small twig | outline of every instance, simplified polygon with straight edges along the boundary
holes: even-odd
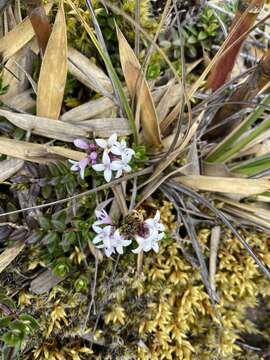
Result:
[[[133,186],[131,198],[130,202],[129,211],[130,212],[132,211],[135,206],[137,193],[137,177],[135,177],[133,182]]]
[[[216,271],[217,254],[220,240],[221,231],[221,227],[220,226],[216,226],[212,228],[210,244],[210,252],[209,271],[209,282],[211,287],[213,291],[216,291],[215,277]]]
[[[29,207],[0,214],[0,217],[24,212],[32,210],[44,208],[52,206],[58,204],[67,202],[74,199],[86,196],[90,194],[98,192],[109,188],[114,185],[119,184],[123,182],[131,179],[135,176],[140,176],[148,174],[153,172],[153,168],[152,167],[148,167],[148,168],[142,170],[115,180],[109,183],[102,185],[79,194],[75,195],[51,202],[44,204]]]
[[[139,254],[138,252],[137,259],[137,273],[138,275],[142,273],[143,266],[143,262],[144,254],[142,250]]]
[[[85,331],[87,324],[87,323],[89,319],[92,308],[94,304],[94,300],[96,287],[97,282],[98,264],[98,256],[95,256],[95,268],[94,279],[93,284],[91,288],[91,300],[89,304],[88,309],[84,323],[82,331]],[[94,314],[95,312],[95,307],[94,309]]]
[[[135,30],[135,46],[134,51],[137,58],[139,58],[140,46],[140,29],[138,26]],[[140,12],[141,0],[136,0],[135,11],[135,19],[136,23],[140,26]]]
[[[18,225],[14,223],[10,222],[2,222],[4,223],[0,223],[0,227],[5,226],[9,226],[16,229],[23,229],[28,230],[30,229],[26,226],[22,225]]]

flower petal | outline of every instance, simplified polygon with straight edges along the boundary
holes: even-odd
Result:
[[[103,139],[95,139],[96,144],[100,147],[104,149],[107,148],[107,141]]]
[[[111,147],[114,145],[117,140],[117,134],[115,133],[113,133],[109,138],[107,142],[108,146]]]
[[[74,145],[79,148],[82,149],[87,150],[89,148],[89,144],[85,141],[81,139],[75,139],[74,141]]]
[[[111,164],[111,160],[107,152],[105,151],[104,150],[102,157],[102,161],[105,166],[107,166]]]
[[[104,177],[106,181],[106,182],[110,182],[111,181],[112,173],[111,169],[105,169],[104,173]]]
[[[80,175],[83,180],[84,178],[84,174],[86,166],[89,164],[90,160],[88,157],[85,158],[79,161],[78,165],[80,169]]]
[[[92,168],[96,171],[104,171],[105,167],[104,164],[95,164],[91,166],[93,167]]]

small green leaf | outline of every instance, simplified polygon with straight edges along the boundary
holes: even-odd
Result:
[[[19,319],[23,321],[24,324],[34,330],[35,328],[36,330],[39,326],[39,325],[35,318],[30,315],[26,314],[21,314],[19,317]]]
[[[63,232],[64,232],[65,228],[66,230],[66,226],[65,222],[59,220],[53,219],[51,222],[53,226],[53,227],[56,231]]]
[[[0,328],[3,328],[8,326],[12,319],[10,316],[6,316],[8,317],[1,317],[0,320]]]
[[[2,340],[8,345],[13,346],[20,345],[22,341],[21,333],[20,335],[13,332],[9,331],[2,336]]]
[[[198,40],[201,40],[199,41],[204,40],[208,37],[208,34],[206,32],[202,31],[200,31],[198,36]]]
[[[48,185],[46,185],[42,187],[41,190],[42,195],[45,199],[49,199],[52,193],[53,188],[51,187],[53,186]]]
[[[47,230],[51,229],[51,223],[49,219],[44,216],[42,216],[38,218],[39,223],[42,229]]]

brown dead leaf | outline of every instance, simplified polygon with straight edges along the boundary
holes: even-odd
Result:
[[[158,120],[155,110],[154,103],[147,83],[142,74],[140,64],[133,51],[121,31],[117,27],[117,33],[119,45],[120,60],[129,93],[132,99],[136,97],[137,105],[140,109],[141,117],[141,122],[144,138],[149,145],[156,146],[160,146],[162,145]]]
[[[37,115],[43,117],[54,119],[58,119],[60,114],[63,99],[67,73],[67,40],[65,14],[63,6],[63,2],[61,2],[52,30],[47,46],[42,63],[39,77],[37,95]]]

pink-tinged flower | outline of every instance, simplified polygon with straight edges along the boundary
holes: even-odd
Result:
[[[96,227],[95,231],[97,234],[93,240],[93,244],[96,244],[101,243],[100,245],[96,245],[98,249],[99,248],[103,248],[107,257],[111,256],[111,254],[115,253],[114,241],[113,237],[114,229],[111,225],[104,227],[105,228]]]
[[[95,139],[97,145],[103,149],[108,153],[110,152],[112,147],[117,141],[117,134],[115,133],[111,135],[108,140],[100,139]]]
[[[116,155],[121,156],[122,159],[125,159],[126,162],[129,162],[132,158],[132,157],[135,153],[133,149],[129,148],[127,148],[127,145],[125,140],[121,140],[121,142],[115,142],[111,149],[112,154]]]
[[[97,219],[92,226],[95,232],[99,232],[97,230],[98,227],[99,229],[100,225],[113,225],[112,219],[111,218],[103,208],[101,211],[97,210],[95,210],[95,214]]]
[[[96,164],[92,166],[95,171],[103,171],[104,173],[104,177],[107,182],[111,182],[110,181],[112,177],[112,171],[116,171],[119,170],[120,166],[118,161],[111,161],[111,160],[107,152],[105,150],[102,157],[102,164]]]
[[[89,157],[91,161],[92,165],[95,165],[97,161],[97,156],[98,156],[96,151],[92,151],[89,155]]]
[[[132,241],[130,240],[125,240],[121,234],[120,233],[119,229],[117,229],[114,233],[113,238],[114,242],[113,243],[115,247],[118,254],[123,254],[123,247],[129,246],[130,245]]]
[[[90,163],[90,159],[87,157],[79,161],[68,160],[72,165],[70,169],[72,170],[70,171],[80,171],[80,175],[82,179],[84,179],[84,175],[86,166]]]
[[[79,148],[81,149],[88,150],[89,148],[90,143],[89,145],[89,143],[81,139],[75,139],[74,141],[74,145]]]

